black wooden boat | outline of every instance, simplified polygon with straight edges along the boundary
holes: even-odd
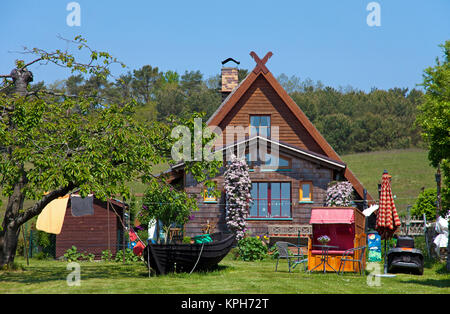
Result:
[[[211,234],[212,242],[200,244],[149,244],[144,250],[143,257],[148,267],[154,269],[157,274],[165,274],[169,272],[187,272],[213,269],[228,253],[232,247],[235,239],[234,234],[219,233]]]

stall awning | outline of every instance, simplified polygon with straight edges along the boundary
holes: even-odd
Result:
[[[354,221],[354,208],[312,208],[311,215],[310,224],[352,224]]]

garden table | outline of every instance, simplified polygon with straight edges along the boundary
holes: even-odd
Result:
[[[330,267],[337,273],[337,272],[328,262],[328,253],[330,249],[337,249],[338,247],[339,246],[323,245],[312,245],[321,249],[321,262],[312,269],[309,271],[311,272],[315,269],[319,267],[321,265],[323,265],[323,273],[327,272],[326,271],[326,265],[328,265]]]

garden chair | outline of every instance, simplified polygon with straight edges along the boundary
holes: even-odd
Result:
[[[286,259],[288,263],[289,271],[291,273],[291,269],[295,269],[295,268],[298,264],[305,263],[305,269],[306,271],[307,263],[307,256],[306,259],[303,251],[302,248],[306,248],[306,246],[301,246],[292,244],[288,242],[281,242],[281,241],[275,243],[278,253],[278,254],[275,271],[277,271],[277,267],[279,262],[279,259]],[[292,254],[290,250],[289,251],[289,247],[293,247],[297,248],[297,254]]]
[[[362,247],[353,248],[346,250],[342,256],[340,263],[339,268],[338,274],[343,274],[345,267],[345,263],[348,262],[358,263],[359,265],[359,271],[362,276],[363,269],[365,264],[364,261],[366,249],[366,246],[360,246]],[[341,272],[341,267],[342,269],[342,273]]]

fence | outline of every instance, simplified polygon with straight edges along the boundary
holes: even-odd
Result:
[[[400,231],[400,235],[404,235],[415,236],[424,235],[425,230],[424,227],[426,222],[423,218],[415,216],[407,216],[399,218],[401,222]]]

